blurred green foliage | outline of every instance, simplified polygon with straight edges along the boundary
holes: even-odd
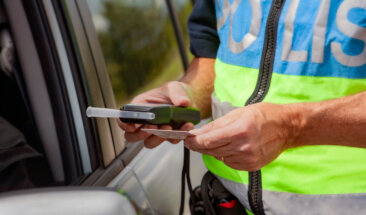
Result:
[[[100,41],[118,106],[124,103],[143,90],[147,90],[157,85],[176,78],[183,73],[183,69],[180,59],[172,24],[164,0],[135,0],[135,3],[125,3],[121,0],[107,0],[102,1],[103,9],[101,14],[108,24],[106,29],[98,32],[98,36]],[[181,5],[177,10],[184,35],[185,35],[187,48],[188,46],[188,40],[186,22],[192,7],[191,1],[187,1]]]

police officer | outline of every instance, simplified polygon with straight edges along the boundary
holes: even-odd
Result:
[[[135,97],[132,103],[168,103],[180,106],[193,106],[199,108],[205,116],[212,115],[213,121],[202,128],[191,131],[197,136],[185,139],[185,146],[203,154],[203,159],[207,167],[229,191],[233,193],[250,212],[257,214],[366,214],[366,91],[366,2],[362,0],[306,0],[197,0],[189,21],[189,29],[192,53],[196,56],[184,77],[179,81],[171,82]],[[153,148],[161,143],[163,139],[140,131],[135,125],[119,123],[128,141],[145,140],[145,147]],[[180,129],[189,131],[194,126],[188,123]]]

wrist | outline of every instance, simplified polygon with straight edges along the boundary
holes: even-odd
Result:
[[[190,106],[198,109],[201,111],[201,117],[204,118],[211,116],[211,96],[213,89],[213,85],[209,84],[205,85],[201,84],[198,84],[198,82],[192,82],[185,80],[181,80],[179,81],[186,90],[187,94],[190,98],[191,104]]]
[[[205,58],[199,57],[201,58],[194,58],[190,65],[185,74],[179,81],[186,84],[190,90],[190,94],[192,101],[192,106],[198,108],[201,112],[201,116],[204,118],[210,116],[211,112],[211,95],[213,91],[214,87],[214,83],[215,75],[214,69],[215,59],[209,58]]]
[[[292,148],[300,146],[303,146],[307,144],[306,138],[304,138],[305,129],[309,121],[309,117],[312,111],[311,109],[307,108],[304,104],[300,103],[296,104],[288,104],[282,105],[285,113],[286,114],[287,136],[286,145],[287,143],[287,148]]]

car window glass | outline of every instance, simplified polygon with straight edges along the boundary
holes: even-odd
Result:
[[[165,0],[96,0],[92,1],[87,1],[92,14],[93,20],[103,52],[116,100],[117,105],[121,105],[127,103],[135,96],[140,93],[161,85],[165,82],[178,79],[184,72],[177,44],[167,6]],[[186,22],[189,14],[192,9],[192,4],[190,0],[175,0],[173,2],[181,25],[185,40],[185,44],[188,50],[188,42]]]

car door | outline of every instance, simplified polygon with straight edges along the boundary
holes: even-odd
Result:
[[[183,144],[173,145],[165,143],[153,150],[144,149],[142,143],[128,143],[124,141],[122,132],[114,119],[90,119],[85,116],[85,110],[89,106],[116,108],[127,102],[138,93],[157,86],[168,80],[175,80],[184,73],[184,68],[191,57],[187,57],[186,51],[188,46],[182,42],[187,39],[186,28],[179,29],[179,25],[183,27],[192,6],[190,1],[163,1],[159,0],[143,1],[94,1],[74,0],[52,1],[48,0],[36,1],[4,0],[3,5],[8,16],[10,29],[14,40],[31,108],[53,178],[53,182],[47,185],[107,186],[114,190],[128,194],[141,211],[159,211],[166,214],[174,214],[178,212],[180,193],[180,180],[183,157]],[[191,157],[192,168],[191,173],[194,184],[198,184],[205,169],[199,155],[194,153]]]
[[[84,68],[79,64],[80,54],[74,50],[76,46],[70,38],[66,37],[67,29],[58,19],[63,15],[57,13],[51,1],[12,1],[0,1],[2,40],[6,39],[7,43],[1,43],[1,52],[7,51],[8,56],[3,57],[1,64],[8,63],[11,68],[4,80],[11,82],[8,88],[3,87],[2,95],[9,94],[21,98],[22,102],[14,102],[8,96],[1,104],[1,115],[12,123],[5,123],[10,131],[16,131],[23,145],[27,144],[38,152],[37,156],[42,157],[41,162],[34,162],[34,158],[21,159],[24,172],[30,173],[27,187],[32,189],[5,192],[0,195],[0,214],[117,214],[121,213],[132,214],[137,213],[128,199],[114,189],[91,187],[82,188],[71,186],[80,185],[100,170],[104,172],[108,168],[117,166],[121,171],[123,162],[114,162],[116,156],[114,150],[111,131],[107,120],[102,120],[97,122],[87,119],[84,113],[85,107],[93,102],[103,101],[103,96],[97,97],[90,96],[84,76]],[[3,170],[1,177],[26,177],[26,176]],[[1,160],[7,159],[12,162],[9,168],[15,163],[14,159],[1,157]],[[13,104],[21,104],[24,108],[18,108]],[[13,123],[22,120],[28,121],[23,123]],[[107,151],[108,147],[113,149],[113,153]],[[4,111],[13,108],[14,112]],[[49,180],[45,180],[48,176],[48,170],[50,175]],[[13,92],[5,92],[11,88]],[[5,148],[1,148],[3,154]],[[15,52],[10,51],[15,48]]]
[[[91,56],[91,52],[82,40],[77,41],[76,36],[68,16],[63,9],[65,2],[53,1],[16,1],[1,1],[1,14],[3,18],[1,24],[1,31],[10,32],[9,44],[14,44],[15,52],[10,61],[14,61],[13,75],[17,77],[17,84],[20,89],[28,115],[32,122],[32,131],[39,140],[33,141],[26,135],[26,140],[32,147],[37,146],[44,165],[35,164],[31,159],[25,160],[33,166],[28,165],[26,170],[34,176],[31,182],[44,181],[42,174],[50,170],[50,180],[43,183],[33,183],[35,187],[44,187],[66,185],[104,185],[123,169],[122,161],[115,158],[123,151],[124,145],[121,131],[116,129],[116,122],[108,119],[88,119],[85,114],[86,107],[93,105],[104,107],[109,107],[114,104],[109,102],[107,95],[102,93],[100,81],[102,75],[97,73]],[[6,101],[0,105],[10,109],[10,103]],[[103,86],[104,92],[109,86],[107,81]],[[42,169],[45,165],[48,169]],[[37,176],[32,172],[38,172]]]

